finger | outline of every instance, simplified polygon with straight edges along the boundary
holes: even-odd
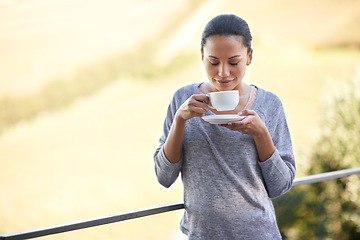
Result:
[[[206,111],[210,110],[209,109],[208,105],[204,102],[196,100],[196,99],[193,98],[189,100],[189,105],[195,107],[204,109]]]
[[[241,120],[237,121],[233,121],[229,122],[226,124],[219,124],[219,126],[225,127],[230,130],[237,131],[242,132],[240,133],[244,133],[247,134],[245,133],[247,130],[246,123],[245,123]]]
[[[240,121],[231,121],[233,122],[229,122],[227,125],[229,129],[234,130],[242,131],[243,130],[245,126],[244,122]]]
[[[191,96],[198,101],[199,101],[203,102],[208,101],[209,97],[205,94],[195,94]]]
[[[205,94],[196,94],[192,95],[193,98],[194,99],[200,102],[209,103],[209,96]]]
[[[233,131],[237,131],[242,132],[233,124],[223,124],[219,125]]]
[[[239,114],[243,116],[253,115],[257,115],[257,113],[253,110],[246,109],[244,110]]]
[[[207,111],[206,109],[199,107],[192,107],[189,109],[194,115],[199,116],[203,116]]]
[[[247,116],[247,110],[244,110],[240,112],[237,114],[240,116]]]
[[[227,124],[219,124],[217,125],[221,126],[231,129],[229,128],[233,129],[237,127],[238,126],[237,122],[233,121],[230,121],[232,122],[228,122]]]

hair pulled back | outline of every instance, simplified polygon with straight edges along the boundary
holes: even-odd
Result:
[[[233,14],[223,14],[215,17],[209,21],[206,25],[202,34],[201,43],[201,50],[202,52],[208,38],[213,35],[227,36],[231,36],[233,35],[242,37],[242,41],[244,46],[248,48],[249,53],[251,49],[251,44],[252,38],[250,30],[248,25],[246,21],[239,17]]]

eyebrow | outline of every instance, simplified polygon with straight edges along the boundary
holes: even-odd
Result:
[[[227,59],[231,59],[242,56],[240,55],[237,55],[233,56]],[[207,56],[218,60],[219,58],[211,55]]]

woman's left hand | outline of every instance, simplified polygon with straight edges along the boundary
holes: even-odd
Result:
[[[274,153],[275,149],[272,139],[269,133],[267,128],[256,112],[252,110],[244,110],[240,115],[245,117],[244,119],[237,121],[233,121],[226,124],[221,125],[231,130],[238,131],[241,133],[251,135],[253,136],[258,153],[259,159],[261,162],[265,161],[270,158],[270,156]]]
[[[253,137],[258,136],[264,134],[264,131],[268,131],[265,125],[256,112],[252,110],[245,110],[238,115],[245,116],[245,118],[244,119],[237,121],[232,121],[227,124],[222,124],[220,125],[234,131],[238,131],[244,134],[255,136]]]

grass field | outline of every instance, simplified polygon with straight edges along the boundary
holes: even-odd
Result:
[[[58,76],[65,78],[84,65],[91,66],[116,53],[120,56],[134,48],[131,62],[138,58],[141,64],[128,67],[129,72],[143,71],[148,60],[151,68],[160,69],[178,55],[191,63],[167,72],[153,73],[150,81],[146,74],[135,75],[125,72],[118,78],[103,85],[91,94],[82,96],[61,107],[42,112],[31,118],[7,127],[0,137],[0,164],[2,171],[0,178],[0,234],[99,216],[182,200],[182,190],[180,180],[171,189],[165,189],[157,183],[153,169],[152,155],[158,143],[168,103],[175,89],[188,83],[206,81],[198,54],[200,35],[204,24],[218,13],[231,12],[242,16],[248,21],[253,33],[254,60],[247,73],[246,81],[258,85],[279,95],[285,106],[294,144],[300,176],[307,167],[306,157],[318,135],[317,128],[323,112],[322,99],[351,78],[360,64],[360,52],[358,48],[360,6],[358,1],[291,1],[275,0],[266,2],[258,0],[244,3],[235,0],[198,2],[198,7],[189,7],[186,1],[140,0],[134,2],[106,0],[101,4],[92,1],[88,3],[82,0],[55,1],[8,1],[0,6],[0,66],[0,97],[11,96],[15,99],[31,94],[35,97],[50,80]],[[176,239],[182,210],[157,216],[41,238],[47,239]],[[142,45],[156,43],[145,51]],[[163,32],[169,27],[168,34]]]

